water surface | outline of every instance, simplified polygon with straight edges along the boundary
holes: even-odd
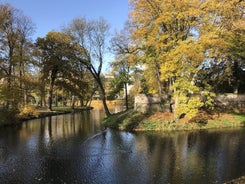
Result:
[[[96,183],[100,184],[117,183],[201,183],[221,183],[245,175],[245,128],[219,130],[166,132],[144,132],[133,133],[116,131],[109,129],[104,130],[100,124],[101,120],[104,116],[104,112],[97,110],[89,112],[62,115],[33,120],[22,124],[16,127],[0,128],[0,183]]]

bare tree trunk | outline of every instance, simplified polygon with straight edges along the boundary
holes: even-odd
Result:
[[[100,79],[99,84],[99,85],[101,93],[100,96],[101,94],[101,98],[105,112],[106,116],[110,116],[111,114],[108,108],[106,101],[106,96],[104,88]]]
[[[128,101],[128,96],[127,87],[127,83],[124,83],[125,89],[125,102],[126,110],[130,109],[129,108]]]
[[[105,113],[107,117],[111,115],[110,111],[109,111],[106,101],[106,97],[105,90],[102,83],[100,75],[100,73],[97,73],[94,68],[90,66],[89,68],[88,66],[88,68],[90,72],[93,76],[97,83],[100,89],[100,94],[103,105],[105,112]]]

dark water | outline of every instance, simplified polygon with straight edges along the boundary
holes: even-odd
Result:
[[[106,184],[111,183],[116,184],[147,183],[198,183],[222,183],[243,175],[245,175],[245,128],[234,129],[187,132],[142,132],[136,133],[120,132],[108,129],[103,130],[99,123],[104,116],[103,112],[94,110],[90,112],[84,112],[71,115],[70,114],[29,121],[17,127],[5,128],[0,129],[0,183],[91,183]]]

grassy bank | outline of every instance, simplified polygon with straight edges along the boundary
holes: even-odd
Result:
[[[243,176],[241,177],[225,183],[223,184],[244,184],[245,182],[245,176]]]
[[[122,130],[133,131],[159,130],[187,130],[200,129],[221,128],[232,127],[245,126],[245,113],[215,113],[211,115],[200,113],[197,117],[190,122],[185,119],[174,120],[172,113],[160,113],[160,112],[152,114],[145,114],[132,110],[127,111],[119,113],[105,119],[102,122],[104,126]]]
[[[0,110],[0,127],[3,126],[8,126],[17,124],[22,122],[28,120],[45,117],[50,116],[58,115],[63,114],[88,110],[93,109],[90,107],[77,107],[73,109],[70,107],[53,107],[53,110],[51,111],[46,108],[37,108],[34,106],[27,106],[20,110],[19,112],[11,110],[3,109]]]
[[[37,107],[33,105],[28,105],[24,107],[23,107],[17,111],[1,108],[0,109],[0,127],[5,126],[14,125],[27,120],[44,117],[62,114],[76,112],[87,110],[96,109],[104,109],[103,104],[101,100],[93,100],[90,105],[90,107],[81,107],[77,106],[73,109],[69,106],[55,107],[51,108],[54,109],[51,111],[44,107]],[[120,105],[124,104],[124,100],[114,100],[110,101],[107,101],[108,108],[113,109],[117,106]]]

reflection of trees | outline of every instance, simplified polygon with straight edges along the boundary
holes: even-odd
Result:
[[[69,114],[59,116],[55,116],[44,118],[40,121],[39,127],[35,127],[35,125],[30,125],[38,131],[39,128],[41,136],[45,136],[47,138],[51,138],[51,137],[55,140],[60,139],[67,138],[83,134],[84,136],[82,137],[85,137],[99,129],[99,126],[94,123],[94,121],[97,122],[96,118],[93,113],[87,112],[83,112],[79,113]]]
[[[68,180],[72,176],[79,178],[79,181],[85,181],[83,177],[90,179],[95,175],[105,177],[105,181],[112,181],[115,183],[133,183],[130,181],[136,181],[139,183],[213,183],[216,181],[222,183],[244,174],[245,170],[245,137],[244,130],[213,131],[209,130],[198,132],[182,132],[138,133],[134,134],[109,130],[96,134],[91,137],[92,133],[98,125],[94,125],[93,112],[83,112],[70,115],[51,117],[38,120],[23,124],[19,127],[10,131],[10,129],[0,132],[1,140],[9,146],[7,151],[2,150],[3,157],[0,158],[0,163],[9,164],[8,160],[10,160],[12,165],[20,165],[16,172],[22,173],[21,177],[25,177],[22,171],[26,171],[31,168],[30,174],[38,174],[44,178],[41,182],[51,182],[46,178],[53,179],[59,183]],[[7,159],[12,157],[17,158],[16,160]],[[1,159],[5,159],[3,163]]]
[[[244,167],[245,160],[241,151],[241,143],[239,143],[242,139],[231,131],[225,132],[217,132],[203,131],[201,132],[184,132],[172,133],[168,135],[164,134],[137,136],[137,147],[137,152],[146,152],[147,156],[149,159],[148,163],[149,171],[151,174],[152,182],[155,183],[164,182],[177,183],[181,182],[196,183],[204,182],[208,183],[216,181],[223,182],[232,179],[232,176],[239,176],[239,171],[245,171],[245,165]]]

